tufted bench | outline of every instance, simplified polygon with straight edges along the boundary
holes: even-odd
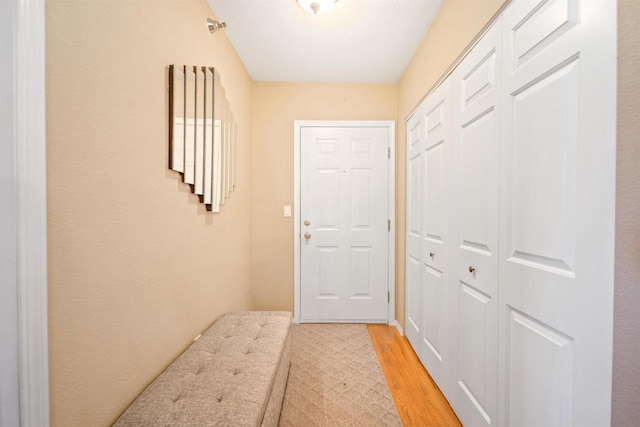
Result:
[[[144,390],[113,425],[117,426],[277,426],[289,370],[291,354],[291,312],[232,312],[223,316],[215,323]]]

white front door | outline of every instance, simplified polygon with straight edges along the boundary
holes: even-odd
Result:
[[[305,126],[300,128],[300,280],[301,286],[300,321],[341,321],[388,322],[389,198],[389,127],[345,127]]]

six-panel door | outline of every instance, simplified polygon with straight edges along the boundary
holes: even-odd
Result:
[[[448,376],[447,370],[449,366],[449,314],[451,291],[449,284],[450,278],[449,260],[450,244],[450,213],[451,175],[449,169],[451,150],[452,98],[450,81],[446,81],[432,93],[426,101],[423,119],[424,123],[424,134],[422,186],[422,225],[423,229],[421,253],[421,292],[420,302],[422,310],[422,332],[418,354],[434,380],[443,384],[447,388],[443,380]]]
[[[615,176],[615,118],[616,2],[603,0],[520,0],[511,4],[504,12],[502,79],[502,103],[504,107],[501,134],[503,140],[500,161],[499,367],[500,417],[502,426],[601,426],[610,424]]]
[[[421,277],[423,252],[422,248],[423,234],[424,227],[422,218],[423,206],[423,183],[425,148],[425,124],[424,105],[423,103],[407,122],[407,167],[406,246],[406,315],[405,332],[408,339],[415,349],[420,349],[422,330]]]
[[[451,173],[453,177],[452,230],[452,287],[454,294],[452,312],[452,370],[453,390],[450,402],[464,426],[496,426],[497,412],[497,365],[498,267],[500,115],[500,78],[502,22],[499,18],[457,68],[452,77],[454,88],[454,111],[453,158]]]
[[[387,127],[302,127],[301,135],[301,321],[359,321],[388,322],[388,195],[389,131]]]

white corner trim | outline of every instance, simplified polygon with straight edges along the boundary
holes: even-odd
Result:
[[[390,295],[388,314],[388,323],[396,322],[395,315],[395,231],[396,227],[395,214],[395,192],[396,178],[395,174],[396,144],[395,121],[330,121],[294,120],[294,203],[293,207],[294,239],[294,323],[300,323],[300,298],[301,294],[300,259],[300,191],[301,171],[300,158],[301,128],[307,126],[323,126],[362,127],[383,126],[389,128],[389,145],[390,149],[389,170],[388,216],[391,222],[391,229],[388,235],[389,254],[388,277],[388,288]]]
[[[20,426],[20,403],[18,313],[17,238],[16,162],[15,111],[15,32],[13,28],[16,6],[14,2],[0,1],[0,214],[0,425]]]
[[[396,321],[395,316],[395,307],[396,303],[395,292],[396,288],[395,279],[395,273],[396,251],[395,245],[396,239],[396,217],[395,219],[396,206],[396,133],[394,121],[386,122],[389,127],[389,142],[390,152],[388,176],[388,181],[389,185],[388,192],[388,213],[391,226],[388,235],[388,281],[389,291],[388,322]]]
[[[398,331],[400,335],[400,336],[404,336],[403,330],[401,326],[398,321],[394,319],[393,321],[389,323],[391,325],[389,326],[394,326]]]
[[[300,138],[301,128],[305,122],[296,120],[294,123],[294,200],[293,212],[294,236],[293,242],[294,246],[294,323],[300,323],[300,294],[301,290],[300,275],[300,264],[301,260],[300,247],[300,183],[301,175],[300,166]]]
[[[17,268],[19,305],[20,391],[20,404],[21,426],[49,426],[48,336],[47,315],[47,251],[45,111],[45,2],[41,0],[12,0],[17,3],[15,19],[15,78],[16,96],[15,100],[16,150],[17,241]]]

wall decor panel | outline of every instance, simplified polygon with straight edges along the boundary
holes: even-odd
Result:
[[[183,182],[190,185],[191,192],[198,196],[200,202],[205,204],[207,211],[220,212],[220,207],[235,189],[235,157],[237,129],[219,74],[213,67],[178,65],[170,65],[169,70],[169,168],[181,174]]]

